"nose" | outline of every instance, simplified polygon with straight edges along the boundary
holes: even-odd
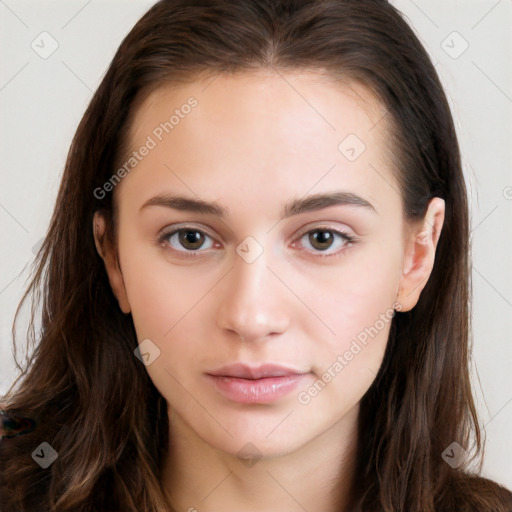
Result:
[[[267,266],[268,261],[265,250],[256,260],[249,263],[237,255],[235,257],[234,266],[226,277],[226,281],[217,316],[217,323],[220,328],[234,333],[245,341],[264,341],[272,334],[281,334],[287,330],[289,323],[289,319],[286,309],[286,290],[284,285]]]

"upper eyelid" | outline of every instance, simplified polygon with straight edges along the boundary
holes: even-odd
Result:
[[[340,233],[355,238],[355,234],[352,234],[352,230],[335,227],[329,225],[329,223],[324,223],[321,225],[313,226],[309,226],[298,232],[301,234],[297,235],[300,237],[307,233],[311,231],[320,230],[331,231]]]
[[[163,228],[160,232],[161,234],[158,236],[169,236],[179,231],[188,229],[190,230],[194,230],[202,232],[206,234],[212,238],[216,239],[216,237],[211,233],[209,229],[202,226],[195,226],[191,224],[183,223],[183,225],[181,223]]]
[[[178,223],[162,228],[160,231],[161,235],[169,235],[181,230],[187,229],[200,231],[204,233],[213,238],[217,238],[212,233],[209,228],[201,225],[196,226],[196,225],[185,223]],[[319,222],[321,225],[312,226],[310,225],[298,231],[302,234],[306,233],[313,230],[329,230],[341,232],[348,231],[353,232],[353,229],[345,229],[341,228],[330,225],[329,221],[312,221],[315,222]]]

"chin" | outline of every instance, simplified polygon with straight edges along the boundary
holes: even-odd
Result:
[[[297,450],[321,434],[322,430],[320,424],[317,428],[310,422],[298,421],[297,412],[292,409],[271,416],[250,418],[246,416],[243,418],[239,417],[223,422],[229,434],[221,428],[214,431],[204,432],[196,431],[199,436],[213,447],[224,452],[240,458],[250,457],[257,458],[273,458],[286,455]]]

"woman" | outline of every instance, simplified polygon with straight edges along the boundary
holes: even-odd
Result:
[[[337,511],[512,511],[512,494],[499,485],[470,472],[468,464],[480,454],[481,438],[468,375],[469,246],[467,200],[456,136],[445,95],[426,52],[396,10],[384,0],[191,2],[163,0],[150,9],[121,44],[74,137],[50,227],[39,255],[38,268],[27,294],[43,286],[42,327],[30,365],[1,405],[12,434],[2,440],[1,510],[30,511],[296,510]]]

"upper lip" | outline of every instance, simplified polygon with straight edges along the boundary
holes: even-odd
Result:
[[[273,377],[281,377],[305,373],[283,365],[269,364],[265,364],[257,366],[251,366],[241,363],[236,363],[234,364],[226,365],[207,373],[210,375],[249,379],[257,379]]]

